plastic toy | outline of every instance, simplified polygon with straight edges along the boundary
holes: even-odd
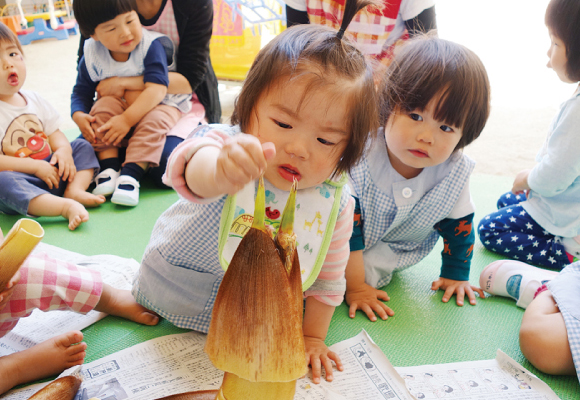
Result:
[[[75,20],[69,20],[65,22],[62,18],[68,12],[60,10],[55,12],[53,0],[48,0],[48,12],[25,15],[22,6],[22,0],[17,0],[17,5],[19,12],[21,25],[24,26],[22,30],[16,32],[22,45],[26,45],[35,40],[54,38],[61,40],[68,39],[70,34],[78,35],[78,27]],[[27,22],[33,22],[33,27],[27,28]]]

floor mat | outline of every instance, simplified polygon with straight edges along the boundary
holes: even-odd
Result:
[[[348,309],[344,304],[336,309],[327,338],[329,345],[358,334],[363,327],[380,347],[395,366],[405,366],[488,359],[494,359],[499,348],[545,381],[562,399],[579,399],[580,387],[576,377],[555,377],[538,372],[523,356],[518,346],[518,333],[523,311],[516,307],[514,300],[498,297],[479,298],[476,306],[466,305],[460,308],[454,303],[455,297],[447,304],[441,303],[442,291],[434,292],[430,290],[431,282],[439,276],[442,245],[441,240],[434,251],[419,264],[397,274],[385,289],[391,298],[387,304],[396,312],[395,316],[385,321],[370,322],[360,311],[353,320],[348,317]],[[38,218],[46,232],[44,242],[86,255],[108,253],[140,260],[157,217],[179,198],[173,191],[156,189],[146,180],[142,186],[139,206],[132,208],[113,205],[109,201],[101,207],[90,210],[90,220],[71,233],[62,217]],[[83,331],[88,345],[87,361],[92,361],[137,343],[156,337],[183,331],[163,320],[157,327],[145,327],[117,317],[108,317]],[[471,178],[471,193],[477,208],[474,226],[481,217],[495,209],[495,203],[500,194],[511,188],[512,178],[478,174]],[[487,264],[501,258],[485,249],[476,241],[471,274],[471,283],[477,286],[479,274]],[[5,234],[20,216],[1,215],[0,226]]]

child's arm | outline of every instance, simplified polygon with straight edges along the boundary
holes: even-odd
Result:
[[[126,91],[143,91],[145,88],[145,83],[143,80],[143,76],[137,76],[133,77],[112,77],[99,82],[96,89],[99,96],[112,96],[122,98],[124,97]],[[167,89],[167,94],[191,94],[192,90],[190,85],[186,78],[182,74],[175,72],[168,72],[169,82]]]
[[[43,160],[38,160],[30,158],[22,158],[4,155],[0,155],[0,171],[14,171],[36,176],[44,181],[51,190],[54,187],[58,188],[60,180],[59,178],[58,169],[49,163]]]
[[[475,305],[476,303],[474,291],[478,293],[481,298],[485,297],[483,290],[477,287],[470,285],[469,280],[470,263],[472,257],[475,240],[475,235],[472,227],[474,214],[472,213],[464,217],[456,219],[447,218],[438,223],[437,229],[444,241],[444,249],[442,253],[442,265],[440,278],[432,283],[431,290],[437,290],[441,289],[445,291],[442,301],[447,303],[453,294],[457,294],[456,302],[458,306],[463,306],[465,294],[469,297],[470,304]]]
[[[163,85],[149,82],[146,82],[145,88],[137,98],[134,103],[125,110],[122,114],[112,117],[104,124],[97,129],[99,133],[107,132],[103,138],[103,142],[108,145],[117,146],[127,134],[131,128],[137,124],[144,116],[161,102],[167,93],[167,87]]]
[[[58,163],[58,173],[62,180],[72,182],[76,174],[76,167],[72,155],[72,148],[68,140],[62,131],[58,130],[49,135],[48,138],[53,154],[50,161],[50,165],[54,166]]]
[[[390,298],[385,291],[376,289],[365,282],[365,275],[363,255],[364,245],[363,225],[362,214],[359,201],[357,197],[353,196],[355,201],[353,226],[352,233],[349,243],[350,249],[350,254],[345,273],[346,281],[346,294],[345,299],[349,306],[349,317],[354,318],[356,314],[356,310],[359,309],[366,313],[368,317],[371,321],[376,321],[375,312],[384,320],[394,315],[394,311],[384,304],[382,301],[388,301]]]
[[[265,171],[268,159],[275,155],[275,146],[271,143],[260,143],[259,139],[251,135],[242,134],[231,137],[223,137],[213,145],[203,147],[197,150],[187,163],[185,170],[185,182],[190,191],[200,198],[210,198],[225,194],[235,194],[248,183],[256,179]]]
[[[530,189],[530,187],[528,183],[528,177],[531,171],[530,169],[526,169],[521,171],[517,174],[513,184],[512,190],[511,190],[513,194],[527,193]]]
[[[386,292],[382,290],[376,289],[365,282],[365,275],[363,255],[363,250],[357,250],[351,251],[345,273],[347,286],[345,299],[349,307],[349,317],[354,318],[356,314],[356,310],[362,310],[372,322],[377,320],[375,313],[378,314],[381,319],[385,320],[390,316],[394,316],[394,311],[382,302],[391,300]]]
[[[95,143],[95,135],[91,124],[95,121],[95,117],[89,114],[93,104],[97,83],[91,79],[87,69],[84,55],[79,62],[77,78],[71,97],[71,115],[73,120],[80,130],[84,138],[92,144]]]
[[[342,362],[337,354],[329,350],[324,341],[326,337],[330,323],[335,307],[322,303],[311,296],[306,298],[306,303],[304,316],[303,329],[307,360],[312,369],[314,383],[319,383],[321,375],[321,368],[324,367],[327,381],[333,381],[333,372],[332,361],[334,361],[339,371],[343,370]]]

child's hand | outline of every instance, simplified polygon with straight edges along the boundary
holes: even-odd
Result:
[[[511,193],[518,194],[527,193],[530,189],[528,182],[528,177],[531,171],[530,169],[526,169],[519,172],[514,180],[513,186],[511,191],[513,192]]]
[[[447,303],[453,294],[457,294],[456,302],[458,306],[463,306],[465,294],[467,294],[471,305],[475,305],[476,303],[474,291],[478,293],[481,298],[485,298],[485,295],[482,289],[472,285],[467,281],[458,281],[444,278],[440,278],[432,283],[431,290],[437,290],[441,289],[445,291],[441,301]]]
[[[275,148],[273,143],[260,143],[259,139],[251,135],[238,135],[229,138],[221,149],[217,158],[215,182],[222,193],[233,195],[243,188],[245,185],[259,177],[264,173],[267,165],[267,160],[275,155]]]
[[[54,166],[58,163],[58,174],[63,181],[69,180],[67,181],[72,182],[76,173],[76,167],[70,149],[62,148],[58,148],[53,154],[49,163]]]
[[[112,77],[100,81],[96,88],[97,93],[99,98],[106,96],[110,96],[120,98],[124,98],[125,93],[125,89],[122,83],[122,78],[116,77]]]
[[[96,121],[95,117],[80,111],[78,111],[73,114],[72,118],[79,128],[83,136],[89,143],[94,144],[96,141],[96,136],[92,127],[92,123]]]
[[[60,180],[59,173],[58,169],[53,165],[43,160],[36,160],[36,171],[34,175],[45,182],[49,188],[49,189],[58,188]]]
[[[0,289],[0,310],[2,310],[6,305],[10,299],[12,295],[14,290],[14,286],[17,284],[20,279],[20,271],[17,271],[16,273],[10,280],[6,285],[5,289]]]
[[[326,380],[330,383],[333,379],[333,370],[332,361],[334,361],[339,371],[344,369],[343,365],[338,355],[328,349],[323,340],[315,337],[304,336],[306,353],[306,362],[312,367],[313,381],[315,383],[320,383],[321,371],[322,366],[326,371]]]
[[[347,289],[345,298],[347,303],[349,306],[349,317],[354,318],[356,314],[356,310],[362,310],[372,322],[377,320],[375,313],[382,319],[385,320],[390,316],[394,316],[394,311],[382,302],[391,300],[386,292],[381,290],[376,289],[364,282],[361,286],[354,289]]]
[[[97,129],[97,132],[102,133],[106,133],[102,140],[105,144],[109,145],[118,146],[130,130],[132,126],[127,120],[125,116],[122,114],[110,118],[107,122]]]

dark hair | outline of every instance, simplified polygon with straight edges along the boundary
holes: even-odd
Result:
[[[396,53],[392,63],[387,69],[381,91],[380,121],[384,127],[390,116],[399,111],[409,112],[413,110],[424,110],[432,99],[436,99],[437,103],[434,109],[434,118],[463,130],[463,134],[455,149],[461,149],[476,139],[484,128],[490,112],[490,87],[487,73],[480,59],[473,52],[461,45],[427,34],[411,39]]]
[[[73,3],[74,16],[78,24],[82,35],[88,38],[93,35],[97,26],[101,24],[109,21],[115,18],[119,15],[133,11],[137,11],[137,5],[136,0],[75,0]]]
[[[9,29],[5,24],[0,22],[0,42],[9,42],[17,46],[17,47],[22,54],[23,50],[19,41],[17,37],[12,30]]]
[[[566,49],[567,64],[566,65],[566,74],[571,81],[580,81],[580,1],[576,0],[551,0],[547,8],[545,16],[545,23],[555,36],[564,42]]]
[[[370,134],[375,132],[378,127],[377,100],[372,68],[363,55],[351,41],[338,35],[336,30],[321,25],[309,24],[293,26],[280,34],[259,52],[253,63],[236,102],[231,120],[233,124],[239,124],[242,131],[247,132],[254,108],[263,92],[277,84],[291,85],[293,79],[306,77],[310,80],[303,96],[325,85],[337,87],[341,96],[347,96],[351,105],[347,112],[349,139],[334,173],[348,172],[358,161],[362,155]],[[367,0],[347,0],[341,30],[344,30],[357,11],[374,2]],[[340,81],[351,81],[350,88],[346,90],[338,86]]]

